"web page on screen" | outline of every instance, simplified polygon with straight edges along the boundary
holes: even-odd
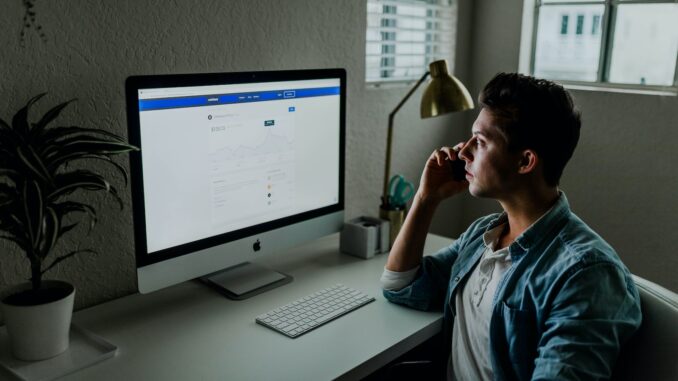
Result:
[[[182,88],[139,90],[141,145],[147,243],[148,253],[335,204],[339,197],[339,172],[340,106],[339,79],[314,80]]]

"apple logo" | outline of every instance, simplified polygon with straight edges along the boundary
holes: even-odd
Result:
[[[261,249],[261,244],[259,239],[257,239],[257,240],[253,245],[253,249],[256,253],[256,251],[260,251]]]

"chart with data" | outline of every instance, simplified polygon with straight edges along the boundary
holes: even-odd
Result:
[[[247,105],[252,107],[239,107],[237,112],[227,112],[213,115],[209,128],[210,133],[209,146],[210,178],[210,188],[213,207],[211,217],[214,228],[230,230],[238,224],[256,223],[256,221],[275,212],[285,215],[293,206],[295,190],[295,113],[290,111],[288,107],[282,107],[262,115],[256,105]]]

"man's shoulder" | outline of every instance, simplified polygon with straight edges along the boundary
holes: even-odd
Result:
[[[624,274],[624,277],[630,277],[630,272],[621,260],[615,249],[601,236],[575,214],[571,213],[557,233],[555,239],[537,260],[535,266],[538,271],[549,274],[549,278],[557,279],[564,276],[568,278],[581,270],[594,266],[604,265],[609,268],[615,268],[614,273]]]
[[[618,293],[636,294],[630,272],[621,260],[614,248],[590,227],[574,214],[570,214],[558,230],[553,239],[544,241],[533,252],[522,283],[518,281],[517,288],[528,287],[533,289],[533,294],[545,300],[561,295],[573,295],[582,292]],[[607,284],[609,288],[601,288],[603,284]]]
[[[597,261],[610,261],[619,262],[619,258],[614,248],[601,236],[580,218],[573,213],[570,213],[564,226],[558,233],[558,238],[560,242],[566,250],[566,254],[571,257],[578,260]]]

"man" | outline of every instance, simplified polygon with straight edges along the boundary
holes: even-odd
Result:
[[[580,119],[570,96],[562,87],[551,82],[517,74],[501,73],[489,82],[479,96],[480,113],[473,126],[471,139],[452,148],[444,147],[432,153],[426,164],[412,207],[391,251],[382,278],[385,297],[392,302],[423,310],[440,309],[444,311],[444,336],[447,340],[447,379],[452,380],[588,380],[609,379],[622,345],[641,324],[639,296],[628,270],[611,247],[571,211],[564,193],[558,189],[559,178],[579,139]],[[450,246],[431,256],[422,257],[425,239],[435,210],[440,202],[467,189],[473,196],[496,199],[504,213],[487,216],[476,221]],[[449,164],[454,160],[465,160],[466,181],[453,181]]]

